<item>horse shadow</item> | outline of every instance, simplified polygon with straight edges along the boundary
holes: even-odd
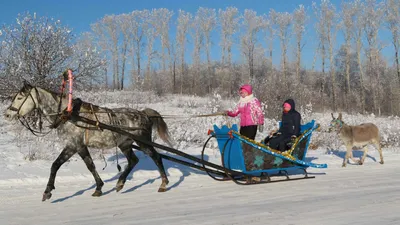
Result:
[[[205,175],[206,172],[167,160],[163,159],[163,163],[166,174],[170,176],[168,169],[178,169],[182,174],[177,182],[169,186],[168,186],[167,190],[170,190],[179,186],[186,178],[192,174],[196,174]],[[134,174],[135,172],[144,170],[147,171],[157,171],[158,173],[158,168],[150,157],[140,151],[135,151],[136,156],[139,158],[139,162],[133,169],[127,177],[126,182],[133,180]],[[79,196],[88,191],[96,188],[96,184],[94,184],[89,187],[78,191],[72,195],[57,199],[52,201],[51,203],[55,203],[62,202],[71,198]],[[126,190],[120,193],[129,193],[134,191],[146,185],[154,183],[154,182],[162,177],[159,176],[156,178],[149,179],[144,182]],[[104,183],[115,182],[119,179],[121,172],[119,172],[113,177],[103,181]],[[117,157],[122,159],[126,157],[122,154],[119,154],[108,157],[107,161],[114,161]],[[102,196],[106,195],[116,190],[114,186],[113,188],[107,191],[103,192]],[[187,161],[183,157],[172,155],[175,159],[176,158]],[[204,159],[206,162],[209,158],[209,156],[205,154]],[[200,159],[200,155],[193,155],[196,157]],[[125,164],[128,162],[124,161],[124,162],[120,164]],[[124,186],[126,187],[127,182]]]
[[[346,151],[341,151],[336,149],[328,148],[327,147],[328,152],[330,152],[334,155],[342,159],[345,159],[346,153]],[[363,157],[364,152],[360,150],[352,150],[353,156],[354,158],[358,158],[361,159],[362,155]],[[372,156],[370,156],[367,152],[366,158],[372,159],[375,163],[376,162],[376,158]],[[355,162],[353,162],[350,158],[349,163],[350,164],[355,165],[359,163]]]

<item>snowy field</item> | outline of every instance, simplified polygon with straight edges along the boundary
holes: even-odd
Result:
[[[98,172],[105,183],[102,197],[91,197],[94,190],[94,179],[80,158],[74,157],[59,170],[52,198],[48,201],[40,202],[49,176],[51,165],[63,146],[53,131],[43,139],[35,137],[19,124],[7,122],[0,116],[0,224],[47,224],[184,224],[297,224],[301,225],[320,224],[328,225],[339,224],[400,224],[400,180],[398,174],[400,170],[400,149],[399,145],[400,119],[396,117],[380,118],[370,115],[343,115],[344,120],[350,125],[365,122],[373,122],[380,128],[384,145],[383,152],[385,164],[380,166],[378,152],[373,146],[369,146],[369,152],[364,165],[360,166],[350,162],[346,168],[341,167],[346,148],[336,138],[336,134],[326,132],[331,118],[330,112],[323,113],[312,113],[312,107],[308,106],[301,110],[305,123],[314,118],[322,127],[321,131],[314,133],[312,140],[315,150],[309,149],[306,159],[315,163],[328,163],[328,169],[309,169],[316,177],[315,179],[247,186],[239,186],[230,181],[218,182],[211,179],[205,173],[167,161],[165,165],[170,180],[168,192],[157,193],[161,180],[155,164],[146,156],[140,152],[136,152],[140,161],[128,178],[123,190],[116,194],[114,187],[119,176],[116,166],[115,148],[103,152],[108,166],[103,170],[105,164],[99,150],[91,149]],[[107,107],[126,106],[136,108],[150,107],[157,110],[163,115],[184,115],[207,114],[233,107],[233,101],[223,101],[217,96],[206,98],[183,96],[171,96],[157,97],[148,93],[116,92],[108,92],[88,95],[82,99]],[[200,156],[202,145],[207,138],[207,131],[214,124],[236,123],[236,119],[228,119],[221,117],[183,118],[166,120],[173,138],[174,147],[194,156]],[[207,151],[208,161],[216,162],[220,160],[216,143],[211,143]],[[277,121],[266,118],[264,133],[258,133],[256,139],[260,140],[274,127]],[[119,162],[123,169],[126,162],[123,155],[119,154]],[[362,156],[362,151],[355,151],[354,155],[358,157]],[[7,102],[0,109],[4,112]],[[156,136],[155,141],[163,144]]]

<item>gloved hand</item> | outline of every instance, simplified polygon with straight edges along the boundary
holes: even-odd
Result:
[[[258,124],[258,129],[260,133],[263,132],[264,126],[265,125],[261,124],[259,126]]]

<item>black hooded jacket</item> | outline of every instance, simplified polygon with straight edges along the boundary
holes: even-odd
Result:
[[[290,137],[294,134],[297,138],[300,134],[300,130],[301,116],[295,109],[295,103],[293,99],[288,99],[282,104],[287,103],[291,104],[291,109],[288,113],[283,112],[282,117],[281,126],[278,132],[279,132],[285,137]]]

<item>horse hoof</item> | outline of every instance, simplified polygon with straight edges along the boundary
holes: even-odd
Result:
[[[158,192],[165,192],[168,190],[164,187],[160,187],[158,190]]]
[[[363,162],[359,161],[358,163],[359,165],[363,165]]]
[[[384,161],[381,161],[380,164],[384,164]]]
[[[102,195],[102,191],[97,190],[91,195],[94,197],[100,197]]]
[[[344,164],[342,164],[342,167],[346,167],[346,165]]]
[[[118,192],[123,189],[124,185],[120,185],[116,186],[116,192]]]
[[[45,201],[51,198],[52,196],[52,194],[50,193],[44,193],[42,199],[42,201]]]

